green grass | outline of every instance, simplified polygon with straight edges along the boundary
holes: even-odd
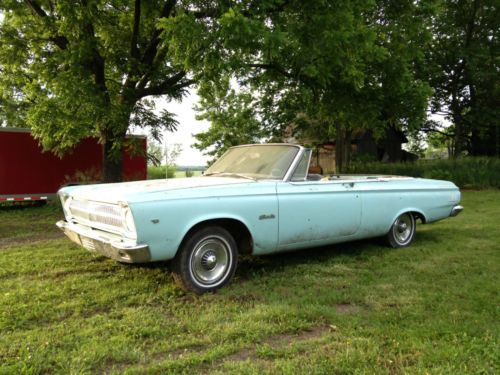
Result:
[[[463,195],[464,212],[457,217],[437,223],[418,226],[416,243],[405,249],[389,249],[375,240],[364,241],[265,257],[243,259],[232,283],[217,293],[199,297],[181,292],[174,285],[166,263],[146,266],[122,265],[102,257],[96,257],[57,235],[53,223],[61,216],[55,206],[0,211],[0,374],[186,373],[287,374],[400,374],[493,374],[499,372],[498,340],[500,233],[497,225],[500,214],[500,191],[465,191]]]

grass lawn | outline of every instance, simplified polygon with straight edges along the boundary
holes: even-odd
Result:
[[[407,249],[389,249],[375,240],[364,241],[265,257],[243,259],[231,284],[217,293],[198,297],[180,292],[174,285],[165,263],[146,266],[122,265],[102,257],[94,256],[59,235],[53,224],[61,216],[56,206],[0,211],[0,374],[44,373],[77,374],[110,373],[142,373],[345,374],[349,373],[414,374],[499,374],[499,354],[500,190],[463,192],[464,212],[457,217],[429,225],[418,225],[416,242]]]

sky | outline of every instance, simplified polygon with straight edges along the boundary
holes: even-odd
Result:
[[[198,150],[192,147],[195,142],[193,135],[205,131],[209,128],[209,122],[205,121],[197,121],[195,118],[195,112],[192,107],[197,103],[198,97],[194,90],[190,90],[188,95],[183,99],[181,103],[174,101],[168,102],[163,98],[156,101],[156,110],[159,111],[163,109],[176,114],[176,119],[179,123],[178,130],[174,132],[164,132],[163,141],[163,147],[171,147],[175,144],[181,144],[182,151],[176,161],[177,165],[185,166],[206,165],[208,158]]]

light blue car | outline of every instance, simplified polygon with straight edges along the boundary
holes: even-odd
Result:
[[[385,236],[392,247],[407,247],[414,239],[417,219],[427,223],[454,216],[461,212],[459,189],[452,182],[398,176],[346,175],[323,176],[307,174],[312,150],[297,145],[287,144],[264,144],[233,147],[208,169],[202,177],[66,187],[59,191],[66,220],[56,223],[70,239],[89,250],[126,263],[140,263],[171,260],[175,278],[183,289],[200,293],[215,290],[228,283],[234,274],[239,254],[259,255],[306,248],[372,237]]]

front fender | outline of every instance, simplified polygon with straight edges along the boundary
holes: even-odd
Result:
[[[152,261],[172,259],[176,254],[183,240],[192,228],[201,223],[213,220],[228,219],[236,220],[245,225],[252,236],[253,242],[252,253],[261,254],[275,251],[278,239],[278,207],[276,195],[269,194],[241,197],[211,197],[199,199],[171,200],[133,204],[131,206],[137,230],[137,242],[149,245]]]

